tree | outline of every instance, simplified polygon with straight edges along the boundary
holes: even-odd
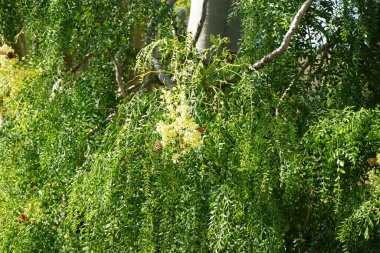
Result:
[[[176,11],[183,5],[190,6],[190,1],[138,0],[66,0],[14,1],[4,2],[0,8],[0,39],[3,44],[0,50],[0,207],[0,252],[175,252],[377,252],[379,247],[380,181],[378,174],[380,163],[380,113],[378,92],[380,27],[379,0],[332,1],[328,0],[300,1],[280,0],[192,1],[188,34]],[[237,55],[235,37],[231,35],[230,44],[224,39],[226,26],[240,36]],[[234,29],[234,17],[241,20],[241,29]],[[22,34],[22,49],[17,48]]]
[[[236,53],[239,48],[239,42],[241,35],[241,24],[240,15],[236,16],[229,20],[229,14],[231,14],[232,7],[232,1],[230,0],[217,1],[213,0],[195,0],[191,2],[191,8],[188,27],[188,32],[192,33],[198,50],[202,51],[209,48],[212,44],[210,40],[210,35],[225,37],[227,37],[231,40],[228,47],[230,51]]]

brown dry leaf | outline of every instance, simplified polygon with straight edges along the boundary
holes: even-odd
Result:
[[[155,151],[153,152],[156,152],[162,149],[163,147],[162,142],[161,144],[160,140],[156,140],[153,150]]]
[[[201,126],[203,127],[197,127],[199,128],[195,129],[201,133],[204,133],[206,131],[207,127],[205,126]]]
[[[25,222],[28,218],[24,213],[20,213],[18,219],[20,223],[21,223]]]
[[[375,165],[377,161],[377,157],[372,157],[374,158],[368,158],[367,160],[370,166],[375,166]]]

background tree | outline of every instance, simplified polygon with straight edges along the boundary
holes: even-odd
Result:
[[[227,37],[231,40],[228,47],[231,52],[237,53],[239,46],[239,41],[241,37],[241,25],[240,14],[231,18],[229,14],[232,14],[232,1],[230,0],[217,1],[213,0],[195,0],[191,1],[190,18],[189,16],[188,32],[192,33],[194,39],[196,43],[196,48],[200,51],[210,48],[212,44],[210,37],[212,35],[214,36]]]

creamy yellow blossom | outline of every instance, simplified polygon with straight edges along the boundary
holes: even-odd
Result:
[[[174,164],[178,163],[178,162],[180,158],[180,154],[176,153],[177,154],[173,154],[172,159],[173,163],[176,163]]]
[[[172,157],[173,162],[177,163],[181,156],[181,154],[187,154],[190,150],[198,148],[202,145],[202,138],[201,133],[196,129],[200,126],[195,121],[191,114],[191,109],[183,87],[179,87],[170,91],[164,90],[161,97],[168,113],[165,121],[161,121],[157,124],[156,131],[160,134],[162,138],[161,142],[164,147],[169,147],[174,153]]]

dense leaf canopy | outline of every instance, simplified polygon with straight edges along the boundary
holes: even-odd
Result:
[[[242,15],[242,45],[236,58],[225,47],[227,39],[215,36],[212,47],[202,55],[196,50],[177,14],[179,6],[189,7],[189,1],[179,1],[171,9],[164,0],[2,0],[0,7],[0,96],[0,252],[378,252],[380,245],[380,106],[380,0],[315,0],[302,20],[285,53],[256,72],[248,68],[280,45],[295,14],[304,2],[300,0],[234,0],[232,15]],[[161,76],[169,77],[174,87],[167,88]]]

